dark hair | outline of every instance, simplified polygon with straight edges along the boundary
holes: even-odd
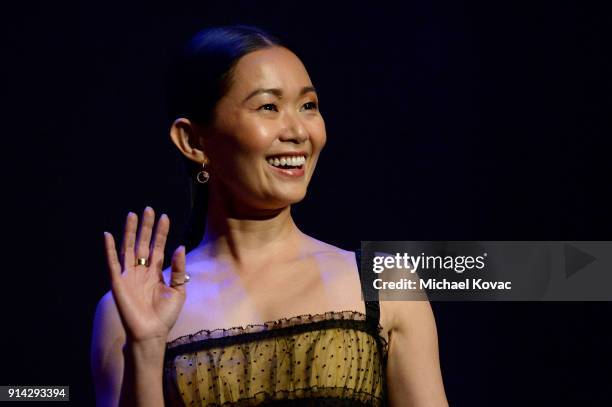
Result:
[[[206,125],[213,121],[215,107],[231,86],[233,71],[239,59],[246,54],[262,49],[282,45],[277,38],[259,28],[246,25],[231,25],[211,27],[198,32],[185,46],[168,71],[167,84],[167,106],[170,119],[184,117],[193,122]],[[196,174],[203,168],[185,157],[184,162],[187,173],[190,178],[191,211],[183,236],[183,243],[188,251],[199,244],[204,234],[208,201],[208,184],[201,184],[196,181]]]

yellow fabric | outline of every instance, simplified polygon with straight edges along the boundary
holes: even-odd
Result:
[[[166,398],[166,406],[176,405],[199,406],[222,405],[263,405],[272,401],[285,400],[301,401],[318,400],[311,405],[324,405],[341,400],[354,402],[343,405],[381,405],[385,388],[384,364],[387,352],[386,344],[380,335],[367,325],[365,315],[354,310],[321,314],[301,316],[244,327],[205,331],[179,338],[167,344],[167,354],[164,372],[164,387]]]

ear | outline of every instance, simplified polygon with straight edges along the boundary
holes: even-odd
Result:
[[[173,123],[170,130],[170,137],[172,141],[182,154],[191,160],[199,164],[209,161],[208,160],[203,150],[203,148],[201,141],[203,135],[199,134],[204,130],[199,126],[197,126],[188,119],[184,118],[177,118]]]

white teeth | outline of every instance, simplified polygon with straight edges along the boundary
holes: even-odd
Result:
[[[269,164],[279,167],[280,166],[300,166],[304,164],[306,159],[305,156],[285,156],[281,157],[268,158],[267,160]]]

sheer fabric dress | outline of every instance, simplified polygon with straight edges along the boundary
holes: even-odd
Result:
[[[379,321],[379,305],[377,301],[366,301],[366,314],[356,311],[330,311],[322,314],[297,316],[241,327],[200,331],[191,335],[184,336],[167,343],[164,367],[164,397],[166,406],[385,406],[387,402],[385,371],[389,346],[381,334],[382,328]],[[361,263],[356,251],[357,265]]]

